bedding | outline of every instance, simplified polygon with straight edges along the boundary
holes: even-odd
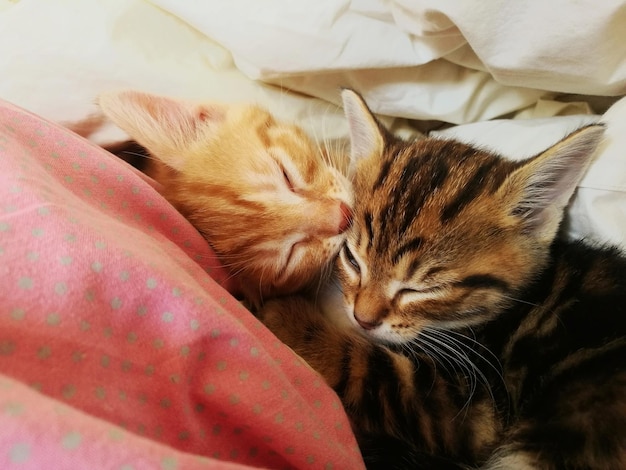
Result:
[[[154,190],[153,182],[98,147],[124,141],[128,136],[104,119],[94,102],[99,93],[116,88],[134,88],[183,98],[261,103],[282,119],[297,123],[322,142],[345,138],[348,132],[339,104],[341,85],[357,88],[386,124],[407,137],[429,134],[475,142],[520,158],[530,156],[586,123],[601,120],[608,126],[605,140],[569,208],[564,235],[626,246],[626,54],[626,7],[622,1],[539,2],[531,5],[503,1],[461,3],[445,0],[326,0],[295,5],[287,0],[175,1],[167,0],[0,0],[0,135],[0,363],[0,468],[109,468],[113,469],[236,468],[356,469],[364,467],[345,416],[334,393],[292,351],[286,348],[229,294],[229,281],[204,239]]]
[[[55,462],[54,468],[215,468],[219,458],[237,463],[231,468],[358,468],[362,466],[353,436],[337,397],[299,358],[277,340],[228,293],[229,282],[205,240],[131,167],[76,135],[5,103],[0,108],[0,271],[2,278],[0,328],[0,412],[3,416],[0,438],[0,468],[48,468],[45,462]]]

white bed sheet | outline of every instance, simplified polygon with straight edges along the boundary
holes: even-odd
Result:
[[[458,124],[493,118],[532,105],[540,98],[563,92],[602,95],[620,95],[626,91],[626,6],[622,0],[526,2],[500,0],[485,2],[459,2],[455,0],[322,0],[303,4],[286,0],[231,0],[224,2],[197,0],[150,0],[155,4],[184,20],[231,51],[238,67],[252,78],[272,81],[338,103],[336,90],[340,86],[352,86],[364,93],[373,109],[382,114],[420,119],[439,119]]]
[[[102,145],[128,137],[103,119],[94,102],[97,95],[107,89],[129,87],[191,99],[258,102],[277,115],[303,126],[317,139],[344,138],[347,131],[339,104],[339,86],[350,86],[360,91],[385,122],[412,131],[403,118],[440,120],[453,124],[466,124],[451,131],[470,139],[513,146],[513,154],[529,154],[582,123],[580,115],[592,116],[597,102],[610,104],[626,91],[626,5],[622,0],[530,2],[458,2],[450,0],[321,0],[304,4],[281,0],[185,0],[106,0],[0,0],[0,97],[68,127]],[[615,106],[610,115],[607,140],[573,202],[569,227],[572,235],[621,242],[626,239],[626,208],[624,106]],[[479,125],[474,123],[504,116],[517,119]],[[578,93],[564,101],[561,93]],[[528,118],[548,118],[536,122]]]

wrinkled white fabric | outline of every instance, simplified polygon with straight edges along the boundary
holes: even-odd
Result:
[[[155,4],[184,20],[231,51],[238,67],[251,78],[265,80],[338,103],[336,89],[344,85],[358,88],[377,113],[420,119],[439,119],[454,123],[463,123],[492,118],[532,105],[538,98],[557,92],[605,95],[626,94],[626,4],[621,0],[584,0],[573,2],[569,0],[517,2],[502,0],[479,2],[460,2],[456,0],[322,0],[303,4],[286,0],[231,0],[224,2],[197,0],[150,0]]]
[[[332,137],[346,134],[341,110],[317,99],[286,93],[278,88],[252,81],[234,67],[230,52],[169,14],[142,0],[48,0],[20,0],[14,3],[0,0],[0,97],[53,121],[64,124],[100,144],[122,140],[127,136],[114,126],[105,122],[96,105],[96,98],[101,92],[118,88],[131,88],[183,98],[232,102],[255,102],[268,107],[273,113],[307,127],[313,133]]]
[[[280,109],[272,111],[300,121],[316,122],[321,113],[341,131],[339,110],[297,97],[245,78],[261,79],[339,105],[339,87],[350,86],[364,94],[375,113],[397,117],[441,120],[455,124],[479,121],[534,109],[540,100],[552,100],[555,90],[600,94],[625,93],[626,31],[624,3],[616,0],[568,2],[516,2],[461,2],[441,0],[323,0],[304,4],[287,0],[192,0],[112,1],[80,0],[0,0],[0,96],[59,122],[72,123],[97,110],[93,103],[98,92],[115,87],[130,86],[182,97],[231,100],[253,100]]]
[[[347,136],[347,127],[339,106],[340,86],[350,86],[363,93],[371,107],[390,125],[397,117],[440,120],[463,125],[451,131],[475,140],[493,136],[513,154],[540,151],[586,119],[570,116],[591,114],[594,96],[626,94],[626,4],[621,0],[584,0],[459,2],[452,0],[324,0],[303,3],[286,0],[149,0],[0,0],[0,97],[68,127],[101,144],[122,140],[128,136],[104,120],[94,103],[99,93],[115,88],[134,88],[189,99],[258,102],[278,116],[305,127],[314,138],[330,140]],[[574,236],[587,236],[600,240],[626,240],[626,184],[623,102],[608,112],[605,118],[610,121],[606,142],[572,203],[568,231]],[[563,102],[556,91],[582,93],[575,102]],[[517,119],[484,124],[467,124],[503,116]],[[548,118],[543,121],[521,121],[530,118]],[[280,85],[274,87],[253,78]]]
[[[562,0],[513,2],[505,0],[493,0],[486,2],[459,2],[452,0],[429,0],[433,7],[445,14],[456,24],[483,65],[500,83],[561,92],[604,95],[623,95],[626,91],[626,3],[622,0],[604,0],[600,2],[592,0]]]

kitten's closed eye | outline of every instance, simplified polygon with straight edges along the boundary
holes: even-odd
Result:
[[[429,300],[434,300],[446,295],[447,291],[447,285],[437,285],[431,287],[431,286],[420,288],[409,288],[400,290],[393,299],[396,300],[401,304],[410,305],[411,303],[422,302]]]
[[[281,168],[285,183],[289,190],[293,192],[295,191],[295,188],[293,183],[287,172],[284,168]]]
[[[407,297],[413,295],[418,295],[423,294],[434,293],[441,290],[444,286],[433,286],[435,287],[413,288],[405,288],[400,290],[396,295]]]
[[[344,243],[342,251],[342,254],[345,258],[348,264],[352,267],[356,274],[360,274],[361,273],[361,269],[359,264],[354,255],[347,244],[348,243]]]

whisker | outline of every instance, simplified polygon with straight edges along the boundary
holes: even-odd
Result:
[[[424,330],[417,338],[419,346],[428,354],[439,361],[439,363],[443,366],[445,371],[451,374],[455,373],[457,370],[456,364],[467,370],[467,367],[462,367],[462,364],[458,364],[453,355],[451,355],[439,347],[442,346],[441,341],[428,335]],[[452,368],[452,370],[448,369],[442,359]]]
[[[440,330],[435,328],[431,328],[435,331],[441,332],[447,335],[455,335],[470,342],[474,345],[479,347],[491,356],[497,365],[495,365],[486,357],[472,348],[472,352],[477,355],[498,374],[499,377],[504,381],[502,374],[502,366],[499,359],[491,350],[475,339],[475,335],[472,329],[468,328],[474,336],[473,338],[458,331],[452,330]],[[453,338],[449,338],[466,348],[468,346]]]
[[[520,299],[501,294],[502,297],[509,300],[519,303],[532,306],[534,307],[538,306],[538,304],[527,301]]]
[[[134,156],[149,160],[159,161],[159,159],[149,154],[144,154],[136,152],[126,150],[119,152],[119,155],[127,155]]]
[[[453,346],[459,349],[466,349],[485,363],[495,372],[506,389],[506,384],[502,372],[501,364],[497,356],[490,350],[474,339],[460,332],[452,330],[445,330],[430,328],[431,332],[446,340],[452,342]],[[463,355],[471,366],[476,376],[482,383],[485,387],[492,401],[495,403],[492,386],[488,378],[482,370],[474,363],[465,352]],[[477,351],[458,339],[455,338],[451,335],[456,335],[461,338],[469,341],[475,345],[479,346],[491,356],[495,361],[497,366],[493,363],[484,355]]]
[[[425,357],[429,359],[435,369],[436,374],[437,362],[432,355],[423,350],[425,348],[420,347],[424,354],[421,354],[412,347],[412,343],[401,343],[401,348],[405,353],[413,359],[414,364],[419,368],[420,362]],[[434,379],[433,384],[434,386]]]
[[[309,127],[312,134],[314,144],[316,148],[318,154],[322,159],[324,163],[328,164],[327,156],[325,151],[325,147],[322,146],[324,139],[319,137],[316,126],[310,124]],[[313,121],[311,113],[309,108],[308,118],[310,123]]]
[[[448,330],[443,330],[432,328],[426,328],[427,331],[420,334],[423,335],[449,351],[446,355],[457,360],[460,367],[467,372],[467,377],[469,380],[469,395],[466,402],[459,412],[459,414],[464,410],[468,409],[472,399],[477,390],[478,384],[482,382],[494,403],[495,399],[488,378],[470,357],[467,351],[467,349],[496,370],[492,363],[482,355],[468,348],[467,345],[452,336]],[[501,376],[500,372],[497,373]],[[455,332],[459,336],[460,334]]]

